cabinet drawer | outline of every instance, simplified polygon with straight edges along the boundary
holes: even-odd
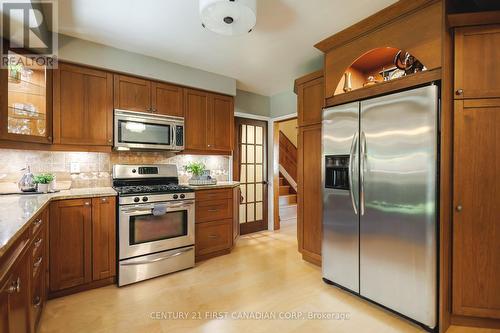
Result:
[[[218,189],[216,190],[210,190],[200,191],[196,192],[196,200],[198,201],[217,200],[224,199],[228,199],[232,198],[232,189]]]
[[[231,240],[231,227],[232,219],[219,221],[196,224],[196,234],[195,249],[196,255],[203,255],[230,248],[232,243]]]
[[[195,213],[196,219],[196,223],[214,221],[226,219],[230,219],[232,216],[232,199],[222,199],[220,200],[216,200],[196,202],[196,209]]]
[[[33,220],[30,227],[31,231],[31,235],[34,235],[42,229],[46,222],[46,213],[45,211],[41,213]]]

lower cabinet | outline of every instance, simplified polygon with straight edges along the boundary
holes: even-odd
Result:
[[[455,100],[454,121],[454,183],[453,248],[453,277],[452,286],[453,314],[471,318],[500,319],[500,220],[498,210],[500,199],[500,121],[500,99],[476,99],[472,100]]]
[[[47,211],[43,211],[33,219],[31,224],[0,259],[0,333],[35,333],[46,298],[46,290],[45,279],[46,275],[47,229]]]
[[[196,261],[199,261],[220,255],[228,254],[231,250],[234,244],[235,234],[233,230],[235,216],[233,213],[235,209],[233,197],[234,188],[222,189],[196,191],[196,204],[195,247]]]
[[[104,285],[98,282],[108,278],[113,278],[115,274],[116,257],[115,252],[115,238],[116,210],[114,197],[106,197],[107,198],[61,200],[51,203],[50,212],[50,296],[57,296],[92,288],[92,287]]]
[[[298,168],[298,238],[299,250],[302,254],[303,259],[321,266],[322,223],[322,198],[321,175],[321,124],[299,128]]]

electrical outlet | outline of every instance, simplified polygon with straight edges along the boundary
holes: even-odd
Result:
[[[80,163],[76,162],[71,162],[70,165],[70,173],[72,174],[76,174],[80,173]]]

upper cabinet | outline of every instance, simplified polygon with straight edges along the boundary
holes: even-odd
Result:
[[[186,143],[186,151],[196,153],[217,153],[230,155],[233,149],[234,113],[234,104],[233,97],[205,92],[191,89],[185,89],[185,99],[184,97],[185,109]]]
[[[152,112],[151,101],[151,81],[122,75],[114,74],[114,108],[117,109],[142,112]]]
[[[184,115],[184,110],[183,105],[184,101],[183,94],[183,88],[178,86],[162,83],[153,82],[151,95],[152,101],[152,108],[153,112],[159,114],[172,116],[183,117]]]
[[[233,97],[226,96],[224,95],[212,94],[211,105],[207,118],[208,124],[208,143],[210,148],[219,151],[233,151],[234,112]]]
[[[500,68],[498,61],[500,58],[500,25],[493,25],[489,26],[480,26],[459,28],[455,30],[455,99],[482,98],[487,98],[500,97]]]
[[[51,99],[52,72],[43,66],[40,66],[21,55],[10,52],[9,57],[11,63],[7,69],[0,70],[1,77],[0,78],[0,136],[2,139],[15,141],[39,143],[51,143],[52,139],[52,97]]]
[[[131,111],[146,112],[165,115],[181,117],[184,115],[183,104],[183,88],[178,86],[122,75],[114,75],[114,108]]]
[[[324,102],[324,86],[323,71],[319,71],[295,80],[295,91],[298,97],[298,126],[304,126],[318,124],[322,122],[322,113]]]
[[[113,82],[111,73],[79,66],[75,66],[61,63],[58,69],[54,71],[54,143],[68,145],[90,145],[111,146],[113,141]]]

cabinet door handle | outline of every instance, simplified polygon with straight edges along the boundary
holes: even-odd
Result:
[[[10,287],[7,289],[7,293],[11,294],[15,293],[19,293],[20,292],[20,288],[21,282],[20,278],[18,277],[16,281],[12,282]]]
[[[90,202],[85,202],[84,205],[86,206],[90,206]]]
[[[41,298],[40,296],[36,296],[33,300],[33,306],[36,308],[40,306],[41,304]]]
[[[38,238],[40,239],[36,240],[34,244],[35,248],[38,248],[42,242],[42,238]]]
[[[106,202],[108,201],[107,198],[101,198],[101,201],[105,203]]]
[[[34,226],[37,228],[42,223],[42,219],[41,218],[39,219],[38,220],[34,222]]]
[[[457,205],[456,210],[457,212],[461,212],[463,210],[463,206],[461,205]]]
[[[43,257],[41,255],[38,259],[33,265],[34,268],[37,268],[41,265]]]
[[[456,95],[460,95],[459,96],[463,94],[464,90],[463,92],[463,89],[459,89],[456,91]]]

